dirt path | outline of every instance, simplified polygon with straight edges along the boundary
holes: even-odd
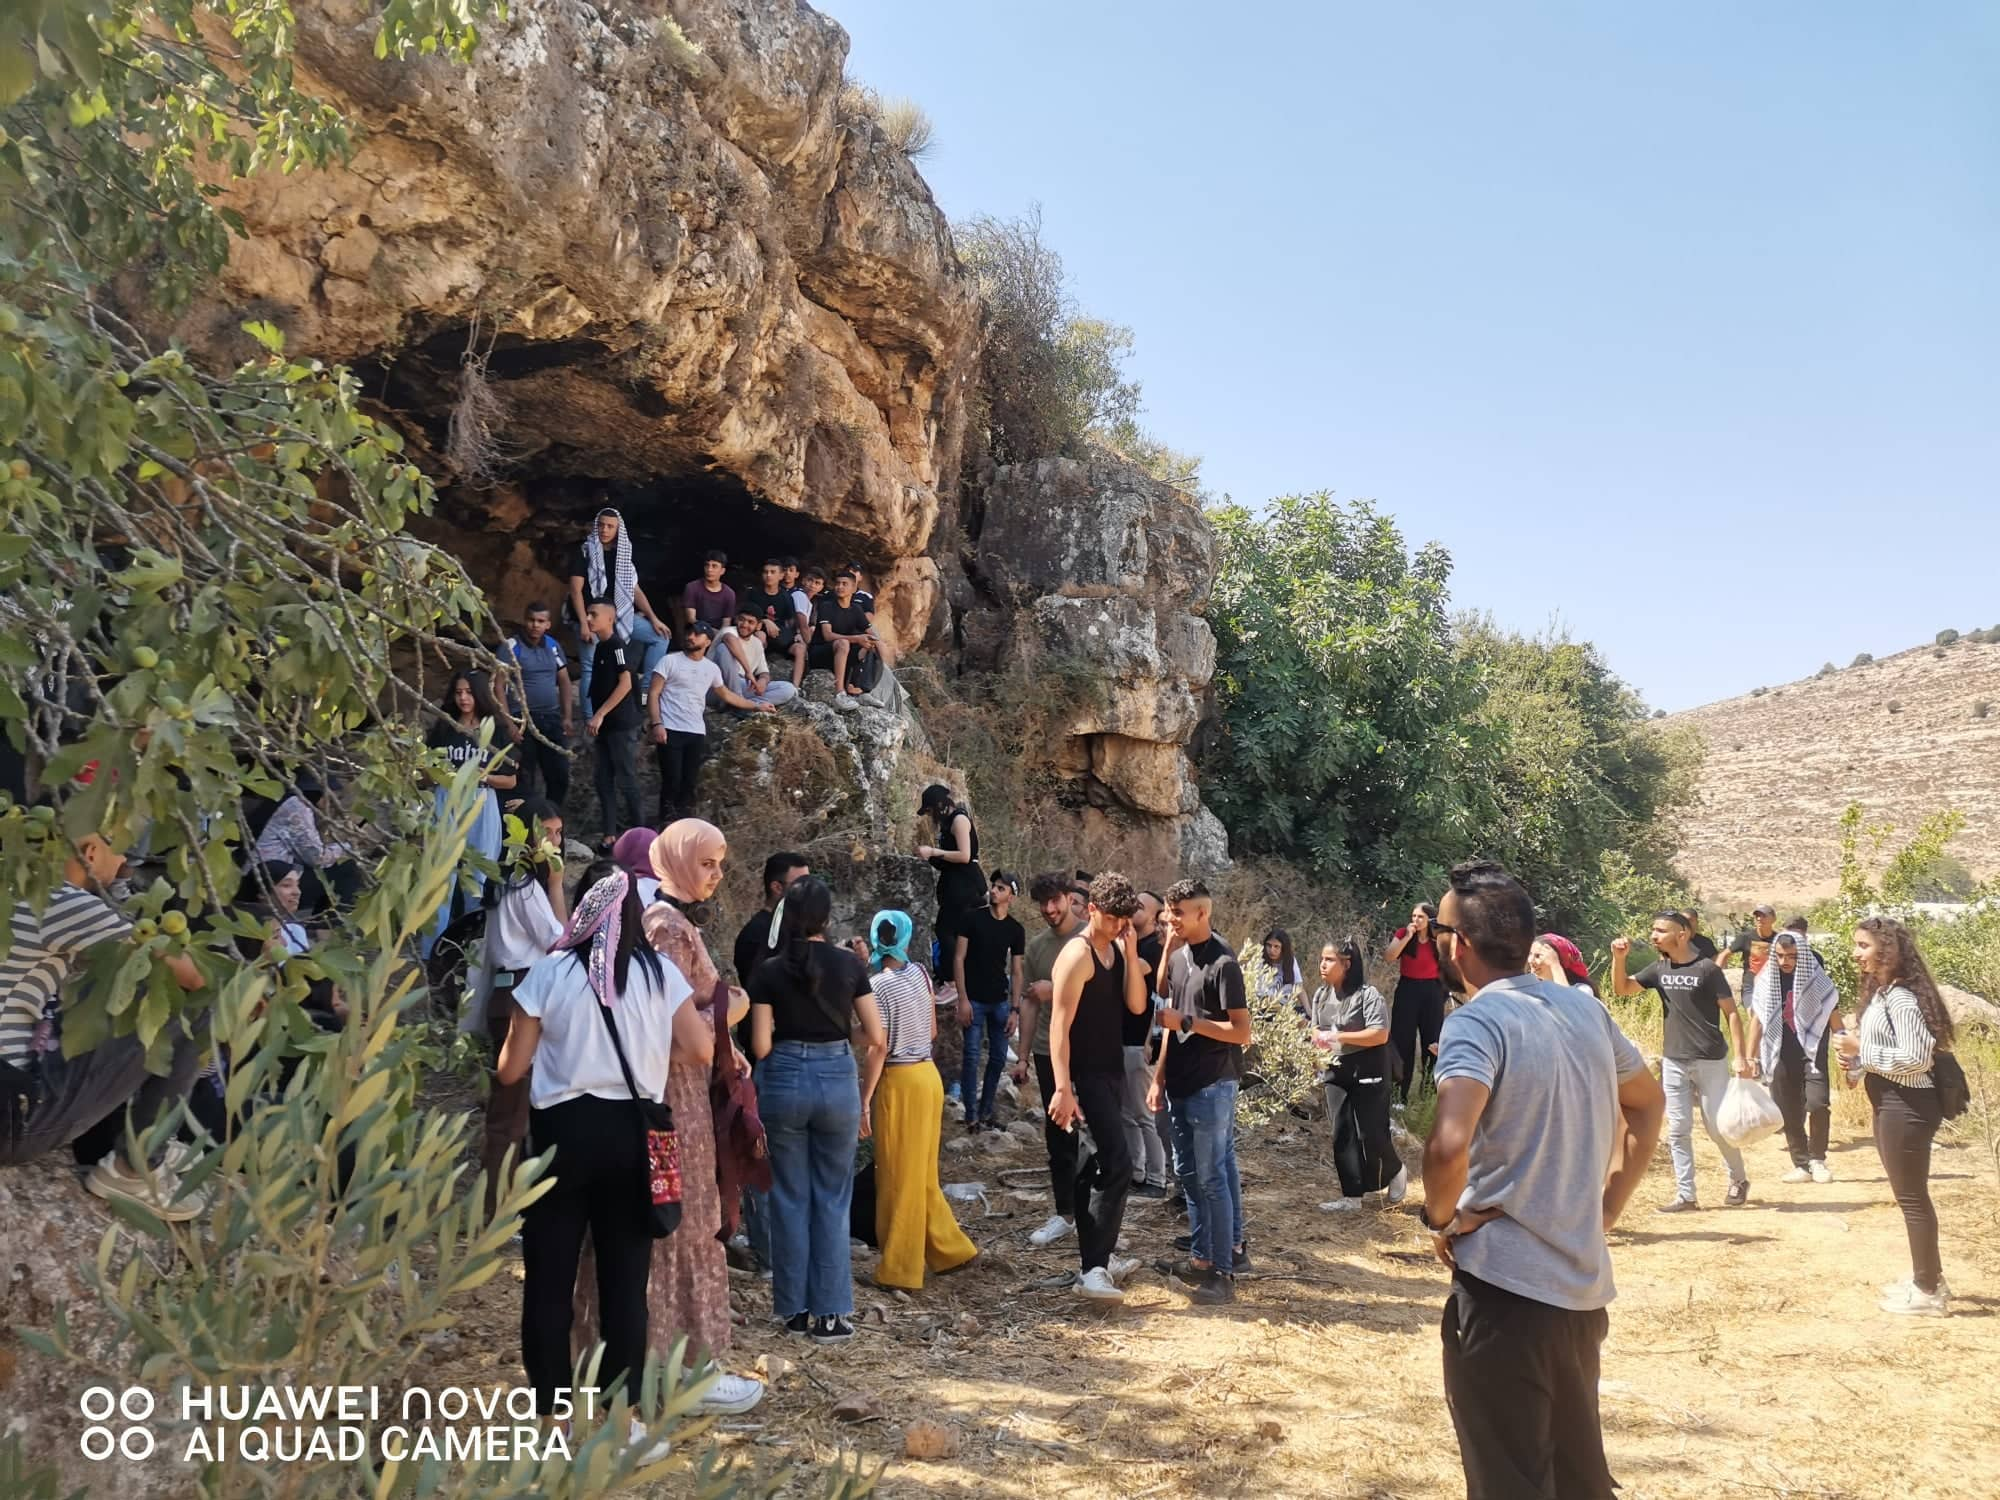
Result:
[[[1327,1153],[1306,1127],[1265,1130],[1248,1143],[1244,1173],[1256,1279],[1245,1279],[1235,1307],[1202,1310],[1150,1269],[1133,1276],[1126,1306],[1108,1313],[1032,1283],[1075,1264],[1070,1246],[1036,1252],[1025,1241],[1048,1207],[992,1196],[995,1219],[960,1210],[984,1254],[973,1266],[903,1303],[865,1283],[872,1261],[856,1260],[864,1332],[846,1348],[816,1349],[770,1326],[768,1290],[745,1275],[734,1278],[746,1323],[732,1362],[747,1369],[762,1354],[794,1363],[763,1406],[724,1433],[762,1463],[832,1457],[844,1444],[892,1461],[879,1493],[887,1497],[1228,1496],[1430,1497],[1462,1495],[1454,1437],[1442,1403],[1437,1322],[1446,1280],[1413,1216],[1384,1211],[1337,1219],[1314,1208],[1336,1189]],[[1898,1320],[1875,1310],[1876,1286],[1908,1272],[1904,1232],[1869,1141],[1851,1135],[1835,1143],[1831,1185],[1779,1185],[1785,1159],[1775,1141],[1751,1148],[1752,1206],[1664,1220],[1651,1211],[1671,1190],[1664,1153],[1614,1241],[1619,1290],[1604,1358],[1602,1403],[1610,1462],[1628,1497],[1959,1497],[1992,1492],[2000,1455],[2000,1204],[1989,1160],[1972,1145],[1941,1149],[1933,1172],[1955,1314],[1947,1320]],[[517,1380],[518,1287],[506,1277],[489,1284],[462,1339],[471,1378]],[[1036,1142],[947,1154],[944,1178],[998,1184],[999,1169],[1036,1165]],[[899,1457],[906,1423],[939,1421],[959,1436],[957,1457],[920,1464]],[[1174,1228],[1158,1205],[1135,1201],[1126,1221],[1133,1251],[1163,1254]],[[882,1419],[844,1427],[829,1416],[836,1397],[868,1397]],[[1698,1141],[1702,1187],[1719,1202],[1723,1168],[1706,1141]]]

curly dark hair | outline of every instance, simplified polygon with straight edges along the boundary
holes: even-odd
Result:
[[[1030,883],[1030,897],[1035,904],[1040,905],[1061,896],[1067,895],[1073,888],[1073,880],[1067,872],[1051,871],[1035,875]]]
[[[1870,916],[1859,921],[1856,930],[1870,933],[1877,941],[1878,950],[1889,954],[1889,973],[1885,978],[1865,973],[1861,976],[1859,1018],[1878,994],[1896,985],[1908,989],[1915,996],[1920,1014],[1937,1043],[1949,1047],[1955,1035],[1954,1022],[1908,928],[1901,921],[1885,916]]]
[[[1138,892],[1129,879],[1116,871],[1108,871],[1096,875],[1089,884],[1088,897],[1090,905],[1100,912],[1116,918],[1131,918],[1139,909]]]
[[[1176,905],[1192,900],[1210,898],[1211,894],[1208,887],[1201,880],[1193,878],[1185,878],[1170,885],[1165,894],[1165,901],[1168,906]]]

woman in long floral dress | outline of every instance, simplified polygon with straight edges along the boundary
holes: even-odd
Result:
[[[720,1236],[722,1216],[707,1068],[675,1066],[669,1070],[667,1097],[679,1140],[683,1189],[683,1220],[673,1234],[655,1242],[648,1292],[650,1349],[664,1359],[683,1336],[687,1341],[687,1365],[694,1370],[719,1362],[731,1342],[732,1324],[724,1246]],[[721,880],[727,840],[718,828],[700,819],[682,819],[670,825],[653,843],[652,867],[660,882],[659,900],[645,912],[645,932],[653,947],[679,969],[694,991],[692,999],[713,1021],[719,977],[698,926]],[[705,1413],[738,1414],[755,1406],[764,1392],[760,1382],[726,1374],[720,1374],[701,1404]],[[574,1326],[578,1354],[599,1340],[596,1282],[587,1254],[576,1285]],[[724,992],[729,1009],[747,1008],[747,995],[732,987]]]

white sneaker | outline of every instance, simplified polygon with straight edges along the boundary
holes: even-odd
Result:
[[[1407,1166],[1399,1166],[1398,1172],[1385,1189],[1385,1200],[1391,1204],[1399,1204],[1406,1198],[1409,1184]]]
[[[1906,1277],[1898,1280],[1882,1284],[1879,1290],[1884,1297],[1900,1296],[1912,1290],[1914,1286],[1912,1278]],[[1939,1294],[1949,1297],[1949,1286],[1941,1275],[1938,1284]]]
[[[1107,1271],[1113,1283],[1121,1283],[1140,1267],[1141,1261],[1136,1257],[1113,1254],[1108,1261]]]
[[[764,1384],[756,1380],[724,1373],[718,1377],[701,1399],[699,1409],[703,1414],[738,1415],[749,1412],[760,1403],[765,1392]]]
[[[1319,1209],[1324,1212],[1343,1212],[1358,1211],[1365,1206],[1361,1198],[1344,1198],[1323,1202],[1318,1205]]]
[[[1820,1160],[1813,1160],[1809,1164],[1808,1170],[1812,1181],[1821,1184],[1833,1181],[1833,1175],[1824,1161]]]
[[[1910,1283],[1884,1295],[1878,1305],[1882,1310],[1895,1314],[1913,1316],[1945,1316],[1948,1312],[1948,1293],[1942,1283],[1937,1291],[1930,1293],[1923,1292]]]
[[[172,1202],[180,1188],[178,1178],[163,1169],[155,1169],[143,1176],[130,1171],[114,1152],[105,1156],[87,1175],[85,1186],[91,1194],[107,1200],[125,1200],[143,1209],[161,1221],[171,1223],[187,1222],[197,1217],[207,1202],[205,1193],[193,1193]]]
[[[671,1447],[670,1442],[662,1440],[647,1448],[638,1461],[643,1466],[660,1462],[670,1455]],[[649,1442],[649,1435],[645,1424],[636,1417],[631,1420],[628,1435],[628,1447],[637,1448]]]
[[[1812,1180],[1812,1175],[1807,1168],[1795,1166],[1780,1177],[1781,1183],[1802,1183]]]
[[[1123,1302],[1124,1294],[1105,1267],[1097,1267],[1085,1272],[1075,1284],[1080,1295],[1090,1300],[1110,1302]]]
[[[1038,1248],[1044,1248],[1054,1244],[1074,1233],[1075,1224],[1059,1215],[1052,1215],[1043,1225],[1029,1236],[1029,1243]]]

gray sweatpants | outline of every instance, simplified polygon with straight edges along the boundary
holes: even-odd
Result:
[[[1166,1151],[1147,1101],[1152,1071],[1146,1059],[1146,1047],[1140,1045],[1123,1048],[1126,1091],[1124,1105],[1124,1127],[1133,1166],[1134,1180],[1164,1186],[1166,1181]]]

